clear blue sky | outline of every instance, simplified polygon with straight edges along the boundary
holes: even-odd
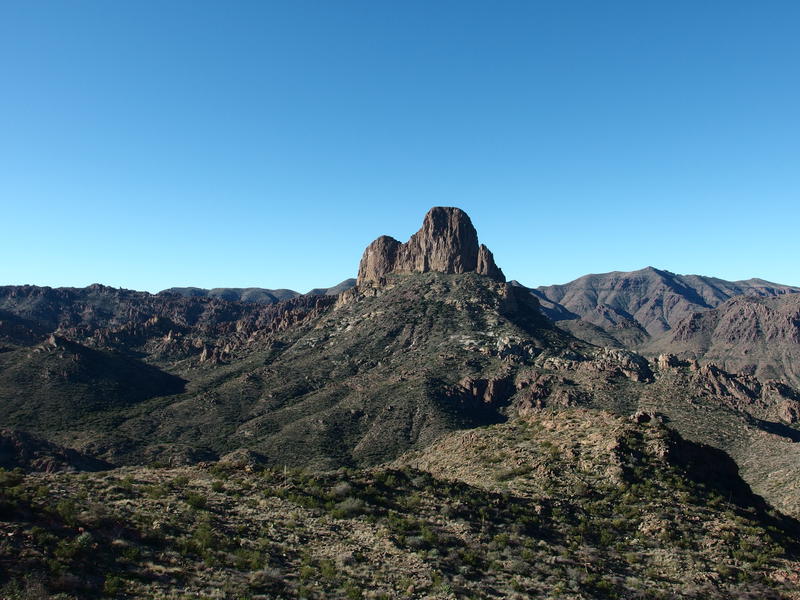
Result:
[[[466,210],[507,276],[529,285],[560,283],[590,272],[656,267],[735,279],[755,276],[800,285],[800,1],[782,1],[442,1],[114,2],[5,0],[0,6],[0,284],[85,285],[93,282],[153,291],[176,285],[286,287],[303,291],[354,276],[363,247],[381,233],[406,240],[432,205],[456,205]]]

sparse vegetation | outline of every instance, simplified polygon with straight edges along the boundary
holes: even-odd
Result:
[[[209,595],[221,584],[231,597],[267,596],[321,598],[410,597],[482,597],[489,587],[507,596],[597,598],[666,597],[678,591],[686,598],[780,597],[792,587],[779,576],[798,567],[792,523],[758,505],[733,503],[657,453],[667,430],[638,426],[595,411],[544,415],[534,423],[514,422],[484,430],[456,455],[447,444],[458,443],[459,434],[424,452],[432,473],[409,466],[424,457],[412,454],[393,468],[322,473],[293,469],[260,468],[248,474],[220,464],[206,469],[139,469],[82,476],[63,474],[3,475],[2,500],[6,509],[0,555],[12,580],[5,582],[8,598],[24,598],[32,575],[42,589],[75,598],[89,594],[113,597],[167,597],[171,594]],[[502,440],[504,451],[500,463],[483,462],[484,436]],[[9,563],[9,556],[26,556],[25,560]],[[483,471],[502,473],[502,477],[485,477]]]

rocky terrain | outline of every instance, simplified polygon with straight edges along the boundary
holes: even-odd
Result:
[[[798,598],[797,522],[774,513],[739,480],[734,463],[707,448],[687,443],[656,420],[625,419],[603,412],[577,409],[534,414],[508,423],[449,435],[422,451],[402,456],[394,464],[373,469],[321,472],[267,468],[229,460],[178,469],[128,467],[94,475],[0,473],[0,570],[13,577],[0,591],[7,598],[54,597],[221,598],[609,598]]]
[[[557,323],[560,328],[590,343],[639,351],[654,358],[660,353],[673,353],[683,357],[722,365],[730,370],[756,374],[763,378],[778,379],[797,387],[800,383],[797,370],[798,327],[795,321],[800,288],[773,283],[758,279],[731,281],[695,275],[679,275],[649,267],[638,271],[588,275],[566,284],[542,287],[530,290],[540,301],[543,313]]]
[[[800,394],[780,372],[767,370],[772,344],[797,334],[794,290],[757,281],[730,283],[651,271],[603,291],[597,282],[556,298],[507,282],[463,210],[437,206],[407,243],[382,236],[365,249],[356,283],[335,294],[309,294],[272,302],[187,293],[150,294],[97,286],[79,288],[0,287],[0,423],[17,442],[9,465],[25,470],[79,468],[65,457],[66,448],[118,470],[96,475],[6,473],[4,509],[10,529],[0,549],[11,597],[22,597],[37,586],[69,594],[177,598],[226,590],[220,597],[623,597],[720,597],[797,597],[795,529],[800,510]],[[761,367],[747,368],[721,342],[762,354]],[[77,507],[93,498],[107,509],[86,517]],[[596,319],[576,318],[594,293]],[[62,514],[47,507],[54,495],[74,508]],[[102,545],[107,562],[90,565],[87,557]],[[721,297],[744,287],[764,298]],[[44,439],[23,444],[23,429]],[[80,582],[62,578],[78,569]]]
[[[382,283],[389,274],[399,274],[435,272],[452,274],[474,272],[502,282],[506,281],[501,270],[495,265],[492,253],[483,245],[478,243],[477,233],[468,216],[458,208],[435,207],[426,215],[421,229],[410,238],[408,242],[402,243],[388,236],[380,236],[367,247],[360,263],[357,284],[362,285],[369,283]]]
[[[763,379],[781,379],[800,389],[800,294],[789,294],[775,297],[740,296],[732,298],[712,310],[696,313],[678,323],[674,329],[645,345],[643,349],[650,352],[669,351],[682,356],[713,362],[733,371],[753,374]]]

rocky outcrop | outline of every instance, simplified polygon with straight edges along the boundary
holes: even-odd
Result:
[[[540,373],[532,370],[524,372],[517,378],[516,385],[517,393],[514,400],[514,408],[516,413],[522,416],[529,415],[546,408],[562,408],[578,406],[590,401],[590,395],[582,390],[578,389],[574,382],[560,375]]]
[[[463,378],[459,383],[459,391],[466,398],[493,405],[502,405],[513,395],[514,391],[513,377],[511,372],[506,372],[497,376],[485,378],[467,377]]]
[[[659,355],[656,360],[657,365],[659,370],[663,371],[681,366],[682,366],[683,362],[678,359],[675,355],[667,353]]]
[[[366,248],[360,264],[357,282],[361,285],[369,282],[380,283],[391,273],[437,272],[450,273],[476,272],[498,281],[505,281],[504,275],[494,262],[492,253],[483,245],[479,245],[476,231],[466,213],[460,209],[452,207],[434,207],[427,213],[421,229],[404,244],[388,236],[381,236]]]
[[[671,353],[682,359],[697,359],[704,363],[716,363],[728,371],[748,373],[762,379],[779,379],[794,387],[800,387],[800,294],[789,293],[775,297],[765,297],[741,296],[733,298],[711,310],[695,313],[680,322],[668,333],[647,343],[642,349],[646,353]]]

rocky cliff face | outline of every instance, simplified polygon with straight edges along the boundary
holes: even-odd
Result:
[[[477,233],[468,215],[460,209],[452,207],[434,207],[426,215],[421,229],[410,238],[408,242],[402,243],[388,236],[379,237],[367,247],[361,261],[357,280],[359,285],[369,282],[381,283],[389,273],[431,272],[454,273],[476,272],[498,281],[506,281],[502,272],[495,264],[492,253],[483,245],[478,243]]]
[[[770,298],[746,296],[735,297],[711,310],[695,313],[680,322],[669,332],[644,346],[643,350],[649,353],[664,352],[676,353],[681,358],[697,359],[703,362],[714,362],[731,371],[739,371],[765,379],[779,379],[795,387],[800,386],[800,294],[793,293]]]

